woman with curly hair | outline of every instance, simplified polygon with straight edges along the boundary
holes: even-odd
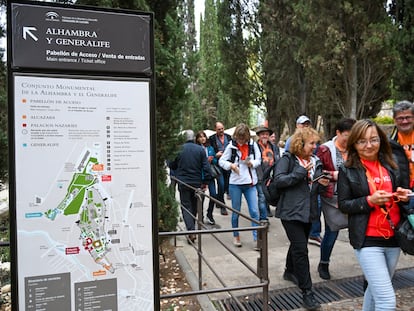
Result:
[[[319,217],[317,200],[318,194],[324,191],[329,182],[329,177],[322,174],[322,163],[314,154],[319,138],[318,132],[312,128],[306,127],[297,129],[291,138],[290,143],[290,148],[276,164],[275,179],[275,184],[281,193],[281,196],[276,209],[275,217],[281,218],[280,219],[290,243],[286,259],[286,265],[283,279],[294,282],[302,290],[303,298],[303,307],[308,310],[314,310],[320,307],[313,294],[308,253],[308,240],[312,224]]]

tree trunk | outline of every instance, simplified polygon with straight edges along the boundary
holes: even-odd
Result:
[[[357,58],[355,54],[354,54],[350,56],[348,81],[349,85],[349,93],[348,95],[350,107],[350,118],[358,119],[357,118],[357,88],[358,84],[357,77]]]

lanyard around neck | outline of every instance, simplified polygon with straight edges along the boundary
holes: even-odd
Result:
[[[372,193],[378,190],[381,190],[384,182],[383,175],[383,171],[381,166],[380,165],[379,161],[375,161],[377,162],[375,163],[379,173],[380,183],[379,181],[379,186],[376,185],[374,178],[373,178],[371,173],[364,163],[362,162],[366,170],[366,174],[368,181],[372,188]]]
[[[315,170],[315,164],[311,169],[307,171],[307,174],[309,186],[313,185],[312,184],[312,178],[314,174]],[[300,165],[305,168],[308,164],[312,162],[312,158],[308,161],[298,156],[296,156],[299,161]]]

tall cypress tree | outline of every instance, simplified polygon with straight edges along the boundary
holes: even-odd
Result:
[[[218,8],[217,12],[218,16],[218,30],[220,61],[221,61],[220,70],[221,86],[220,84],[221,95],[219,99],[221,103],[228,103],[220,111],[221,117],[232,125],[242,122],[249,123],[249,117],[250,113],[249,109],[251,102],[252,87],[248,75],[248,55],[243,36],[244,22],[243,24],[244,14],[244,8],[240,0],[228,0],[218,2]]]
[[[301,64],[297,62],[295,57],[299,44],[302,39],[298,30],[298,26],[294,15],[293,2],[282,0],[261,0],[258,13],[258,18],[262,27],[261,38],[262,63],[263,71],[263,87],[266,94],[266,105],[268,116],[269,126],[280,134],[282,131],[286,122],[293,124],[296,116],[306,112],[306,107],[300,99],[306,96],[300,96],[300,86],[306,86],[304,72]]]
[[[200,112],[202,116],[202,123],[209,127],[214,125],[215,122],[219,119],[225,122],[220,113],[224,108],[222,105],[226,104],[220,98],[220,79],[221,61],[219,51],[219,45],[217,15],[217,8],[214,0],[205,0],[205,8],[204,17],[200,24],[200,57],[199,68],[200,72],[198,81],[200,102]]]
[[[393,72],[393,80],[394,92],[393,97],[397,100],[401,100],[406,99],[412,101],[414,100],[414,0],[392,0],[389,7],[391,16],[393,17],[393,21],[398,30],[394,38],[394,47],[398,50],[399,62]]]

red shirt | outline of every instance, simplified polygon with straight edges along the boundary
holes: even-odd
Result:
[[[392,198],[385,205],[386,211],[378,205],[370,205],[374,207],[371,211],[366,232],[366,236],[375,237],[382,237],[387,239],[395,235],[387,218],[387,213],[388,213],[394,225],[398,224],[400,220],[400,214],[399,207]],[[390,193],[393,192],[391,179],[387,170],[377,161],[371,161],[360,159],[365,168],[371,195],[378,190],[383,190]]]

